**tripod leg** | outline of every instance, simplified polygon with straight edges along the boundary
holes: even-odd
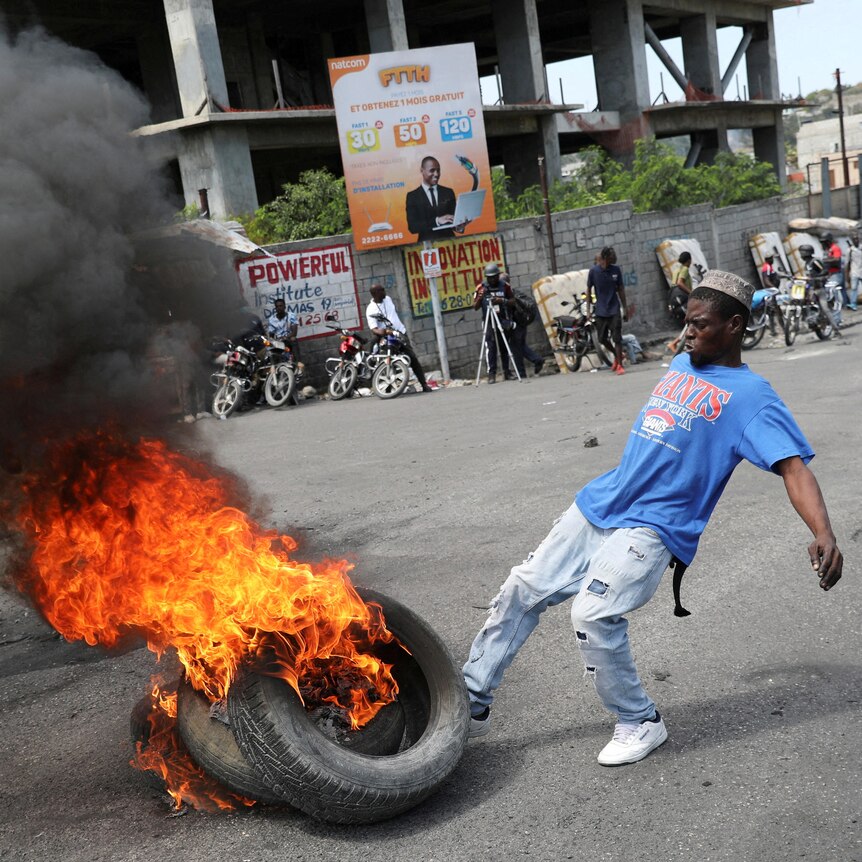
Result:
[[[511,348],[507,339],[498,320],[494,319],[494,323],[497,333],[502,340],[511,362],[511,366],[514,368],[515,374],[519,382],[522,380],[516,364],[514,358]]]
[[[478,387],[482,368],[482,360],[484,355],[487,364],[488,363],[487,346],[487,332],[491,313],[489,310],[485,316],[482,333],[482,344],[480,350],[480,354],[476,377],[475,385]]]

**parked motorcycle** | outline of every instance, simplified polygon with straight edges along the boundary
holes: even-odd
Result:
[[[279,407],[288,402],[295,395],[296,381],[296,370],[291,351],[287,345],[279,341],[268,339],[254,331],[242,336],[235,342],[229,339],[215,344],[214,349],[222,351],[224,365],[223,370],[213,374],[210,381],[217,388],[213,398],[212,412],[216,417],[225,418],[245,406],[252,406],[258,402],[262,393],[269,406]]]
[[[574,315],[562,315],[554,317],[556,345],[554,351],[560,354],[568,370],[573,372],[579,369],[584,356],[592,349],[604,365],[611,366],[613,359],[599,339],[593,315],[587,313],[586,295],[582,295],[579,299],[574,297],[574,302],[562,301],[564,307],[573,306]]]
[[[387,334],[383,337],[377,351],[368,357],[367,361],[373,368],[371,383],[372,391],[382,399],[391,399],[397,397],[404,392],[408,385],[410,377],[410,357],[404,353],[403,348],[407,343],[407,336],[392,329],[392,323],[384,315],[375,315],[380,328],[388,330]]]
[[[820,279],[793,278],[791,283],[790,300],[784,311],[784,330],[785,342],[788,346],[792,345],[803,325],[815,333],[820,340],[827,340],[833,335],[834,329],[833,311],[840,309],[835,282],[826,281],[822,288],[815,287]]]
[[[368,355],[363,348],[367,340],[356,333],[332,324],[327,324],[328,328],[340,334],[339,357],[329,357],[325,362],[325,368],[330,377],[328,390],[332,400],[341,400],[350,396],[359,382],[370,383],[373,369],[368,363]]]
[[[751,349],[759,345],[768,327],[775,335],[779,327],[783,331],[785,322],[781,304],[788,302],[787,294],[782,294],[779,288],[772,287],[754,291],[749,319],[742,342],[742,349]]]

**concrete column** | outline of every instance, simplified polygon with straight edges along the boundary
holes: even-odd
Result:
[[[754,100],[780,100],[781,96],[778,74],[777,60],[772,12],[768,11],[765,23],[755,26],[752,40],[746,52],[746,61],[749,97]],[[785,154],[783,126],[780,111],[776,111],[774,126],[753,130],[755,157],[760,160],[770,162],[774,167],[782,188],[786,187]]]
[[[685,18],[680,21],[680,31],[682,39],[685,74],[692,85],[700,91],[721,98],[722,94],[721,75],[717,39],[715,11]]]
[[[364,0],[365,13],[371,53],[379,53],[398,50],[405,50],[409,48],[403,4],[403,0]]]
[[[159,123],[177,119],[182,116],[171,57],[170,46],[164,28],[152,26],[140,31],[136,38],[144,92],[151,106],[151,122]]]
[[[277,100],[272,62],[273,57],[266,42],[264,22],[260,14],[256,12],[249,15],[247,19],[247,29],[250,57],[254,78],[256,106],[266,110],[273,108]]]
[[[647,67],[642,0],[589,0],[590,28],[594,68],[600,111],[619,111],[624,122],[638,118],[651,103]]]
[[[508,105],[550,100],[546,88],[546,80],[535,0],[498,0],[492,6],[495,35],[504,103]],[[508,142],[503,145],[505,170],[512,179],[512,191],[517,193],[527,186],[539,183],[537,156],[544,156],[548,183],[561,178],[561,166],[559,142],[554,115],[539,119],[539,129],[534,139],[534,146],[530,147],[530,139],[519,139],[520,145]]]
[[[243,126],[211,123],[198,129],[182,131],[178,151],[178,157],[186,204],[199,204],[199,189],[207,189],[211,214],[215,218],[219,218],[253,212],[259,205],[255,186],[247,133]]]
[[[167,24],[183,115],[187,117],[196,115],[204,104],[204,112],[212,110],[212,105],[205,106],[208,98],[219,105],[228,106],[227,89],[212,0],[163,0]]]

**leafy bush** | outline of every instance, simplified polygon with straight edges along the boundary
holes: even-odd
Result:
[[[250,239],[258,245],[349,233],[351,229],[346,195],[344,178],[337,178],[326,168],[309,170],[301,173],[297,182],[283,184],[283,193],[272,201],[259,208],[252,217],[240,217]]]
[[[720,207],[766,198],[780,194],[780,187],[771,165],[756,160],[745,154],[719,153],[713,164],[686,168],[684,160],[667,144],[649,138],[637,141],[631,168],[626,168],[598,147],[591,147],[580,154],[581,163],[575,176],[569,182],[557,181],[549,188],[549,200],[552,211],[575,209],[616,201],[631,200],[635,211],[666,210],[708,202]],[[501,220],[540,215],[544,212],[539,185],[531,186],[513,199],[508,192],[508,179],[501,169],[493,171],[492,181],[497,218]]]

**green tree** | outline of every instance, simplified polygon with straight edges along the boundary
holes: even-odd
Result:
[[[350,231],[350,222],[346,196],[344,179],[335,177],[331,172],[324,168],[309,170],[301,173],[297,182],[283,185],[283,193],[256,211],[253,217],[241,219],[251,240],[259,244],[273,243],[346,233]]]

